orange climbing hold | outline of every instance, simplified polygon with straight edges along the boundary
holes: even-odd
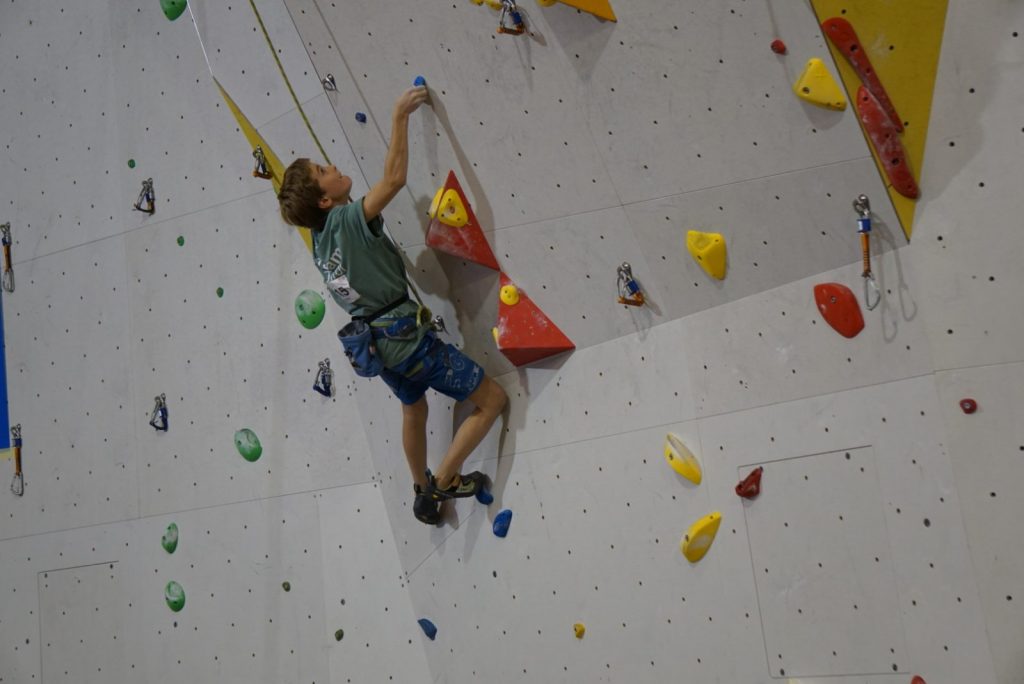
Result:
[[[511,287],[517,292],[518,300],[514,305],[506,303],[507,296],[499,301],[498,325],[494,330],[495,340],[499,350],[516,366],[522,366],[544,358],[575,349],[575,345],[562,332],[525,293],[514,286],[512,281],[502,272],[500,276],[501,289],[508,294]]]
[[[428,227],[426,242],[428,246],[451,255],[469,260],[494,270],[500,270],[499,265],[468,201],[453,171],[450,171],[444,185],[438,192],[431,210],[431,221]]]
[[[617,18],[611,6],[609,0],[561,0],[563,3],[580,10],[585,11],[605,20],[610,21],[617,22]]]
[[[825,321],[840,334],[848,338],[853,338],[864,328],[865,324],[858,301],[852,291],[846,286],[840,283],[825,283],[814,286],[814,295],[817,306]]]

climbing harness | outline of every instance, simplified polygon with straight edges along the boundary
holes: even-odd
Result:
[[[2,242],[4,254],[4,270],[2,278],[2,286],[4,291],[13,292],[15,288],[11,252],[12,240],[10,222],[0,224],[0,232],[2,232]]]
[[[155,405],[151,414],[150,425],[159,431],[168,431],[169,426],[168,421],[168,410],[166,406],[166,398],[164,394],[155,397]]]
[[[335,77],[330,72],[322,79],[321,83],[323,88],[328,91],[335,92],[337,91],[337,87]]]
[[[499,21],[499,25],[496,31],[499,34],[521,35],[526,32],[526,27],[521,14],[514,0],[501,0],[501,12]],[[511,21],[511,26],[506,26],[506,19]]]
[[[22,445],[21,428],[21,424],[11,427],[12,445],[14,454],[15,468],[15,473],[11,485],[11,491],[18,496],[22,496],[24,492],[24,480],[22,471],[21,452]]]
[[[142,181],[142,187],[137,202],[133,205],[135,210],[141,211],[151,215],[155,213],[155,197],[152,178]],[[142,207],[144,201],[146,204],[145,208]]]
[[[252,173],[254,177],[266,179],[272,179],[272,173],[270,172],[264,152],[261,146],[257,145],[253,152],[253,156],[255,159],[255,167]]]
[[[863,259],[863,269],[862,276],[864,284],[864,295],[865,305],[868,310],[873,310],[880,301],[881,295],[871,270],[870,259],[870,236],[872,228],[871,221],[871,211],[869,199],[866,195],[861,194],[853,202],[853,207],[858,215],[858,230],[860,234]]]
[[[326,397],[333,397],[335,393],[334,377],[334,373],[330,366],[330,360],[327,358],[320,362],[317,376],[313,388],[317,392]]]
[[[645,302],[645,298],[638,284],[633,277],[629,263],[625,262],[617,268],[618,282],[617,280],[618,303],[631,306],[643,306]]]

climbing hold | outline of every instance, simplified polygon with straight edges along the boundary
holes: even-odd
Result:
[[[360,123],[367,123],[367,117],[365,113],[361,112],[356,112],[355,117],[356,121]]]
[[[127,163],[128,163],[128,167],[134,169],[136,165],[136,163],[134,159],[129,159]]]
[[[556,4],[558,0],[537,0],[537,5],[544,7],[548,7],[552,6]],[[477,0],[472,0],[475,2]]]
[[[216,291],[216,296],[217,294],[218,298],[222,298],[224,294],[224,290],[222,287],[218,287]]]
[[[503,538],[507,535],[512,517],[512,512],[508,508],[498,513],[495,518],[493,524],[493,531],[496,536]]]
[[[286,581],[282,582],[282,587],[285,592],[290,592],[291,587],[290,582]]]
[[[821,314],[827,323],[844,337],[853,338],[864,328],[864,321],[859,304],[853,292],[845,285],[838,283],[826,283],[815,285],[814,295],[817,306]]]
[[[508,306],[514,306],[519,303],[520,299],[518,288],[510,284],[500,288],[500,298],[503,303]]]
[[[700,484],[702,480],[702,472],[700,464],[694,455],[675,433],[667,433],[664,449],[664,454],[668,463],[676,472],[695,484]]]
[[[418,619],[418,623],[421,627],[428,638],[434,640],[436,636],[437,630],[436,626],[428,619],[424,618]]]
[[[772,41],[771,46],[771,50],[777,54],[783,54],[783,55],[787,53],[787,47],[784,42],[780,39],[776,39]]]
[[[187,6],[187,0],[160,0],[161,7],[166,17],[172,21],[178,18],[185,10]]]
[[[250,462],[254,462],[259,459],[262,453],[262,447],[259,438],[252,430],[246,428],[236,432],[234,438],[236,448],[242,457]]]
[[[428,226],[426,242],[428,246],[451,255],[469,260],[495,270],[500,270],[498,263],[475,215],[453,171],[449,171],[445,183],[438,192],[432,205],[431,221]],[[433,211],[435,205],[440,213]],[[455,225],[464,218],[460,225]]]
[[[177,525],[174,523],[170,523],[161,539],[161,544],[167,553],[172,554],[176,549],[179,537],[179,531]]]
[[[872,143],[881,165],[894,189],[902,195],[910,199],[918,199],[920,191],[907,163],[907,157],[896,128],[878,100],[863,84],[858,88],[856,104],[860,121]]]
[[[489,505],[493,502],[494,498],[492,494],[487,490],[482,488],[477,491],[476,497],[477,501],[484,505]]]
[[[421,75],[419,75],[414,78],[413,85],[416,87],[426,86],[426,79]]]
[[[842,91],[821,59],[812,57],[806,64],[803,72],[793,86],[794,93],[799,97],[813,104],[833,110],[845,110],[847,103]]]
[[[325,304],[323,298],[316,292],[308,289],[302,291],[297,297],[294,304],[296,314],[301,325],[308,329],[315,329],[322,321],[325,314]]]
[[[575,623],[573,627],[574,629],[575,637],[578,639],[582,639],[585,633],[586,629],[584,623]]]
[[[965,414],[972,414],[976,412],[978,407],[977,403],[974,399],[968,398],[960,400],[959,404],[961,408]]]
[[[726,272],[726,262],[727,256],[725,239],[721,234],[713,233],[706,233],[690,230],[687,234],[687,249],[693,257],[709,275],[719,280],[724,279]]]
[[[916,675],[912,678],[912,680],[911,684],[926,684],[925,680],[921,677]]]
[[[344,630],[342,629],[338,629],[335,633],[335,637],[336,641],[340,641],[343,639],[344,635]]]
[[[175,612],[179,612],[183,607],[185,603],[185,594],[183,589],[180,584],[174,581],[169,581],[165,588],[165,600],[169,608]]]
[[[763,472],[763,467],[759,466],[749,473],[741,482],[736,485],[735,490],[738,496],[748,499],[756,498],[760,492],[761,477]]]
[[[587,12],[607,21],[617,22],[616,16],[610,4],[609,0],[560,0],[565,4],[580,10]]]
[[[520,301],[514,307],[499,301],[499,323],[495,337],[497,347],[514,365],[519,366],[575,349],[575,345],[562,332],[525,293],[520,290]],[[502,288],[513,284],[505,274],[501,272],[500,281]]]
[[[177,239],[177,243],[179,246],[183,246],[185,242],[185,238],[183,236],[179,236]]]
[[[868,56],[851,24],[846,19],[838,17],[826,19],[821,25],[824,33],[846,58],[857,73],[862,82],[879,103],[880,107],[897,132],[903,132],[903,124],[872,65]]]
[[[680,542],[680,548],[683,554],[691,563],[695,563],[702,559],[710,547],[718,531],[721,520],[721,513],[716,511],[695,522]]]
[[[467,224],[469,219],[466,208],[458,194],[452,189],[441,187],[436,194],[429,209],[428,214],[432,219],[436,219],[447,226],[461,228]]]
[[[492,335],[494,339],[496,345],[498,345],[499,341],[499,331],[498,327],[493,327],[492,330]]]

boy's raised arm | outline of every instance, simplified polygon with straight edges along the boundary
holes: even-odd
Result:
[[[383,176],[369,191],[363,199],[363,211],[367,223],[376,217],[405,184],[408,164],[408,125],[409,115],[419,107],[427,98],[427,87],[421,86],[408,89],[397,100],[393,111],[391,139],[386,156]]]

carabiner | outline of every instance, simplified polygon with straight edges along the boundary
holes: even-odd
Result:
[[[499,26],[496,32],[500,34],[520,35],[526,32],[526,27],[521,14],[514,0],[501,0],[501,13],[499,21]],[[512,21],[512,27],[506,26],[506,16]]]
[[[2,287],[4,291],[10,292],[14,292],[14,279],[11,252],[12,240],[10,222],[0,224],[0,233],[2,233],[2,242],[4,254],[4,269],[2,279]]]
[[[135,210],[141,211],[153,215],[155,212],[155,195],[153,187],[153,181],[150,177],[149,179],[142,181],[142,188],[138,197],[137,202],[133,205]],[[147,207],[142,207],[144,201]]]
[[[862,276],[864,283],[864,293],[865,305],[868,310],[873,310],[880,302],[881,294],[871,270],[870,257],[870,235],[872,230],[870,200],[866,195],[860,194],[853,201],[853,207],[858,216],[857,223],[861,241],[863,265]]]
[[[23,496],[24,490],[24,479],[22,471],[21,452],[22,446],[21,425],[17,424],[11,428],[12,445],[14,453],[15,469],[15,473],[11,485],[11,491],[18,496]]]
[[[333,397],[335,393],[334,377],[334,373],[330,366],[329,358],[319,362],[319,370],[313,388],[317,392],[326,397]]]
[[[630,264],[624,261],[617,269],[617,279],[618,303],[631,306],[644,306],[645,299],[639,285],[633,277]]]
[[[169,426],[168,421],[168,411],[166,405],[166,398],[164,394],[155,397],[155,405],[151,414],[150,425],[159,431],[168,431]]]
[[[262,147],[258,145],[253,152],[253,156],[256,160],[255,167],[253,171],[253,176],[265,179],[272,179],[272,174],[268,169],[266,158]]]

